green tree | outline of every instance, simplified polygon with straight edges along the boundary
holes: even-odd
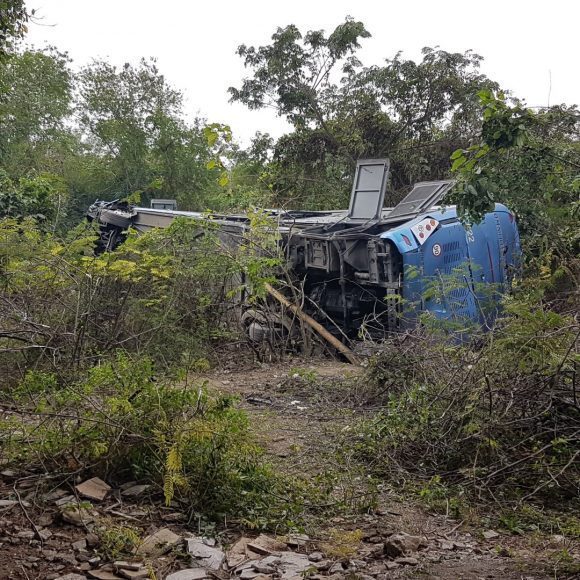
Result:
[[[468,51],[464,55],[425,47],[420,63],[404,59],[400,53],[381,66],[364,68],[355,55],[361,40],[369,36],[363,24],[348,19],[327,36],[320,30],[302,35],[294,25],[279,29],[272,37],[272,44],[258,48],[242,46],[237,51],[253,75],[244,80],[240,89],[230,88],[231,98],[252,108],[272,107],[292,123],[295,130],[279,139],[274,148],[273,161],[267,165],[268,180],[279,203],[323,208],[346,204],[356,159],[362,157],[391,157],[393,202],[415,181],[447,177],[449,154],[478,131],[480,123],[476,93],[483,88],[497,88],[495,84],[479,72],[481,57]]]
[[[13,45],[14,40],[18,39],[23,37],[27,31],[27,24],[29,16],[23,0],[0,0],[0,62],[6,57]],[[32,10],[30,15],[34,15],[34,10]]]
[[[0,153],[2,164],[14,178],[33,170],[53,170],[55,165],[59,164],[62,153],[60,140],[71,132],[66,129],[65,122],[71,111],[72,94],[74,81],[68,56],[54,48],[50,48],[43,50],[29,50],[9,55],[4,62],[0,64],[0,86],[7,87],[4,97],[0,99]]]

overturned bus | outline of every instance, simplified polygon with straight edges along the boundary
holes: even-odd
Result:
[[[515,217],[505,206],[498,204],[480,223],[467,228],[461,223],[453,206],[442,207],[437,205],[454,184],[450,181],[421,182],[395,207],[383,208],[389,170],[389,159],[358,161],[348,210],[322,211],[268,210],[278,225],[284,250],[293,276],[299,281],[303,298],[301,309],[328,331],[342,340],[365,336],[375,339],[403,331],[425,314],[439,320],[457,320],[484,325],[491,321],[502,294],[508,291],[520,265],[521,251]],[[99,251],[114,249],[129,227],[142,232],[155,228],[167,227],[178,217],[207,220],[207,214],[176,210],[173,200],[153,200],[150,208],[131,206],[122,202],[95,202],[88,211],[89,219],[97,221],[100,227]],[[288,328],[290,323],[279,314],[274,317],[257,312],[254,305],[243,313],[242,320],[252,338],[258,340],[273,330],[271,325]],[[249,227],[248,215],[211,215],[211,222],[217,224],[222,239],[242,240]]]

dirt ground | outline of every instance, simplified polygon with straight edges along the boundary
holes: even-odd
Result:
[[[494,537],[487,539],[476,525],[429,512],[417,502],[401,496],[395,488],[379,486],[377,501],[372,510],[358,513],[342,513],[323,522],[316,521],[306,530],[310,539],[297,550],[307,553],[320,550],[319,538],[324,538],[330,530],[341,535],[360,530],[361,541],[347,568],[322,572],[314,577],[378,579],[397,578],[466,579],[531,579],[579,577],[562,570],[558,554],[580,559],[580,546],[563,537],[539,535],[515,536],[501,530],[492,530]],[[333,384],[359,372],[350,365],[329,361],[311,363],[297,360],[276,364],[249,364],[245,370],[223,368],[202,376],[209,386],[239,396],[239,403],[248,413],[253,430],[275,464],[291,473],[314,474],[338,467],[332,464],[335,450],[340,441],[337,436],[366,411],[357,407],[356,394],[343,395]],[[0,578],[53,580],[74,573],[82,577],[118,578],[104,562],[98,562],[98,547],[91,546],[89,529],[63,521],[54,500],[73,489],[73,484],[36,495],[37,478],[3,472],[1,476],[0,499],[13,503],[0,506]],[[167,508],[147,494],[129,500],[116,490],[98,508],[99,516],[138,527],[147,535],[164,526],[183,536],[191,533],[192,523],[183,522],[182,515],[175,506]],[[425,546],[411,554],[408,562],[386,562],[382,545],[400,532],[424,538]],[[150,571],[160,580],[183,565],[169,553],[150,561]],[[360,472],[342,464],[346,488],[350,478],[361,478]],[[235,542],[240,531],[225,529],[221,536],[222,543]],[[228,576],[221,573],[211,576],[225,580]],[[20,496],[14,502],[16,487]],[[76,543],[86,541],[80,549]]]

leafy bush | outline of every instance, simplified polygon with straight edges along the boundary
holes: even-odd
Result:
[[[578,499],[580,475],[580,408],[575,390],[579,327],[573,316],[555,313],[533,294],[506,299],[504,314],[493,332],[478,338],[482,345],[477,349],[466,345],[458,346],[432,339],[424,333],[391,342],[373,361],[365,378],[369,398],[383,406],[375,417],[361,422],[353,443],[359,456],[379,473],[385,474],[399,468],[438,482],[427,491],[430,497],[444,485],[457,483],[475,492],[508,502],[543,497],[549,503]]]

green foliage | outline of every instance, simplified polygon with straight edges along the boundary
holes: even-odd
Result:
[[[369,399],[383,408],[377,415],[363,422],[351,443],[359,457],[379,473],[386,474],[393,466],[402,467],[421,477],[434,478],[421,495],[431,504],[446,502],[446,509],[454,509],[451,500],[458,495],[450,486],[460,483],[467,493],[489,494],[513,505],[530,498],[541,498],[553,505],[577,499],[579,413],[573,402],[575,354],[578,328],[571,317],[556,313],[541,303],[536,295],[522,294],[506,301],[504,313],[494,332],[477,338],[481,347],[476,351],[466,345],[453,346],[424,335],[417,341],[395,342],[373,361],[364,380]]]
[[[134,554],[134,550],[138,547],[141,541],[138,529],[130,526],[117,524],[111,521],[109,522],[101,520],[95,529],[99,538],[100,544],[99,550],[103,556],[109,560],[118,560],[120,556],[130,556]]]
[[[27,31],[27,24],[29,16],[25,6],[24,0],[0,0],[0,63],[5,58],[8,52],[12,47],[14,41],[24,36]],[[34,16],[34,9],[29,13]]]

